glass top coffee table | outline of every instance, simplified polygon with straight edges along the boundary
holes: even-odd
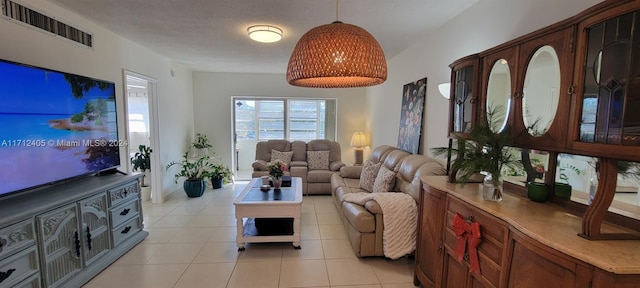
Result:
[[[302,179],[298,177],[291,177],[291,187],[282,187],[278,190],[271,188],[267,191],[261,190],[261,178],[256,178],[252,179],[238,196],[234,200],[236,222],[237,224],[237,232],[236,241],[239,252],[245,249],[245,243],[274,242],[292,242],[293,248],[300,249],[300,221],[302,205]]]

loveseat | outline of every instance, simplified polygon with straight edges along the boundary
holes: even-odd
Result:
[[[331,176],[339,171],[346,164],[341,161],[341,148],[339,143],[331,140],[316,139],[308,142],[301,141],[273,140],[261,141],[256,144],[256,159],[252,164],[253,171],[252,178],[268,175],[267,168],[268,164],[278,159],[287,164],[288,168],[284,175],[302,178],[303,192],[305,195],[316,194],[331,194]]]
[[[445,175],[446,172],[441,162],[433,158],[423,155],[413,155],[388,145],[382,145],[372,150],[371,155],[364,166],[344,166],[339,173],[335,173],[331,179],[331,189],[334,203],[340,215],[353,249],[358,257],[375,256],[384,256],[383,245],[383,216],[381,206],[374,200],[369,200],[363,205],[345,201],[344,200],[346,194],[360,192],[373,193],[365,188],[372,189],[370,185],[360,180],[363,170],[367,170],[380,162],[380,171],[384,166],[387,170],[395,172],[392,182],[389,187],[388,191],[379,191],[386,192],[407,193],[417,202],[419,198],[421,186],[420,177],[424,175]],[[380,177],[379,174],[372,178]]]

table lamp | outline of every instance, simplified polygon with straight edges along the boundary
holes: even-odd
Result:
[[[363,163],[363,151],[362,147],[367,146],[368,146],[368,137],[362,132],[355,132],[352,137],[350,146],[355,148],[354,151],[355,161],[354,165],[362,165]]]

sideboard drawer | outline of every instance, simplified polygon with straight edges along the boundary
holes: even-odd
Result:
[[[12,287],[13,288],[38,288],[42,287],[41,284],[41,278],[40,280],[39,274],[34,274],[33,276],[29,277],[18,284]]]
[[[118,226],[127,220],[133,217],[139,213],[140,209],[139,204],[140,202],[135,199],[131,199],[131,201],[129,202],[111,209],[109,212],[112,227],[116,227]]]
[[[113,207],[128,200],[133,199],[139,197],[139,185],[137,181],[125,185],[113,188],[108,190],[108,192],[110,203],[110,207]]]
[[[0,274],[4,274],[0,281],[0,287],[11,287],[15,285],[34,274],[38,274],[39,269],[38,266],[38,259],[35,245],[20,252],[1,261],[0,262]]]
[[[0,229],[0,259],[1,259],[24,248],[35,244],[35,235],[33,219],[29,218],[29,219],[22,221],[4,228]]]
[[[140,216],[139,213],[136,217],[113,229],[112,231],[114,247],[118,245],[122,242],[129,238],[129,237],[134,235],[142,229]]]

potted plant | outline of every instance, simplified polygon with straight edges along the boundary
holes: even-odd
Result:
[[[269,172],[269,174],[272,179],[274,189],[280,189],[282,182],[282,181],[281,177],[284,176],[285,172],[287,169],[287,165],[283,162],[280,160],[275,160],[274,162],[270,164],[267,168]]]
[[[452,168],[460,174],[460,182],[463,186],[473,176],[479,173],[485,174],[483,192],[483,199],[493,201],[501,201],[503,192],[503,183],[501,172],[503,168],[517,169],[521,164],[514,153],[512,153],[508,147],[512,142],[512,138],[510,134],[510,128],[508,125],[500,132],[494,132],[491,127],[500,127],[500,120],[493,117],[500,114],[502,107],[498,106],[488,109],[486,117],[473,126],[469,134],[469,140],[459,137],[456,139],[459,143],[458,148],[451,148],[460,156],[453,161]],[[437,156],[446,156],[449,151],[448,147],[432,148],[432,153]]]
[[[152,149],[144,145],[139,145],[138,150],[131,159],[131,160],[133,166],[132,171],[140,171],[144,173],[141,182],[141,191],[142,201],[146,201],[150,200],[151,190],[150,183],[146,183],[145,184],[145,180],[148,176],[150,182],[150,176],[149,171],[151,170],[150,161],[150,154],[152,153]]]
[[[205,155],[209,155],[208,147],[209,148],[213,147],[212,146],[209,140],[205,134],[197,133],[193,142],[192,141],[192,146],[196,149],[195,153],[196,157],[204,156]]]
[[[211,166],[211,171],[210,176],[211,174],[212,187],[213,189],[217,189],[221,188],[223,183],[229,182],[232,181],[232,175],[231,171],[228,166],[225,165],[221,163],[216,163]]]
[[[175,165],[182,167],[174,176],[174,181],[176,184],[178,179],[183,177],[186,178],[183,184],[183,187],[188,197],[200,197],[206,188],[206,178],[210,176],[211,174],[213,164],[209,163],[210,156],[208,155],[201,156],[196,159],[188,159],[188,151],[184,153],[183,158],[180,162],[173,161],[166,165],[166,170]]]

